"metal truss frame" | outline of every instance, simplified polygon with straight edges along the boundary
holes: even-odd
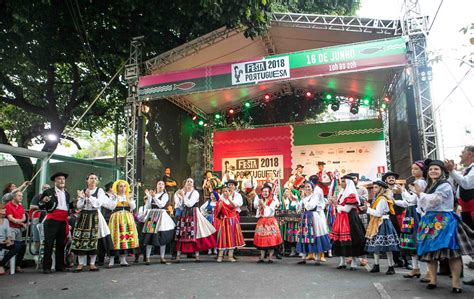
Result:
[[[426,50],[427,41],[426,41],[428,29],[428,17],[421,15],[418,0],[405,0],[404,5],[405,10],[403,24],[404,34],[409,37],[409,46],[411,63],[413,70],[412,82],[414,89],[420,140],[421,144],[422,154],[424,158],[436,159],[438,156],[438,145],[436,127],[433,109],[433,103],[430,90],[430,81],[425,78],[422,80],[423,76],[421,76],[422,71],[428,66],[428,54]]]
[[[369,18],[362,18],[351,16],[337,16],[317,15],[286,13],[272,13],[272,23],[280,25],[295,27],[306,28],[329,30],[357,32],[381,34],[384,35],[398,36],[402,34],[402,30],[399,20],[385,20]]]

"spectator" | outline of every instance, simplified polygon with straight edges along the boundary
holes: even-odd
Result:
[[[22,241],[22,232],[26,227],[26,217],[24,208],[22,204],[23,196],[22,192],[17,190],[18,191],[13,192],[13,199],[5,205],[6,213],[6,217],[10,223],[10,228],[13,236],[13,240]]]
[[[7,249],[8,251],[4,256],[3,260],[0,261],[0,276],[6,274],[5,270],[4,268],[6,264],[12,257],[17,256],[16,265],[17,263],[16,271],[20,273],[24,271],[19,266],[21,263],[26,250],[26,245],[22,242],[17,241],[13,240],[13,235],[10,229],[9,220],[5,219],[6,211],[4,204],[0,202],[0,250]]]
[[[5,204],[13,199],[13,195],[15,191],[22,191],[32,183],[29,181],[25,181],[21,186],[17,188],[16,184],[15,184],[11,182],[6,184],[3,191],[2,202],[5,203]]]
[[[35,253],[39,251],[40,241],[39,231],[37,227],[38,224],[43,220],[44,216],[45,213],[39,210],[39,202],[41,194],[42,193],[35,195],[32,200],[29,207],[29,216],[31,220],[32,241],[33,241]],[[42,192],[50,188],[50,185],[46,184],[45,183],[42,187]]]

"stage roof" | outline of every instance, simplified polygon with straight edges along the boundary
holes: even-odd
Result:
[[[402,36],[399,20],[383,20],[349,17],[275,13],[272,17],[271,27],[266,35],[255,39],[245,38],[242,30],[222,28],[160,55],[145,62],[147,77],[140,77],[140,88],[144,87],[141,79],[171,75],[178,81],[181,75],[199,68],[208,72],[216,67],[220,67],[241,61],[261,60],[265,56],[278,57],[282,54],[372,41]],[[190,112],[198,111],[207,114],[226,109],[247,100],[260,97],[266,93],[283,94],[298,90],[310,89],[315,92],[331,92],[362,97],[368,94],[375,98],[383,97],[394,75],[402,70],[404,63],[385,64],[386,67],[369,67],[365,69],[323,74],[316,76],[312,73],[296,78],[290,78],[247,85],[227,86],[194,92],[165,95],[151,94],[139,96],[141,100],[151,100],[161,98],[168,98]]]

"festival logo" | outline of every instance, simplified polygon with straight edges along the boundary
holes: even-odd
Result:
[[[290,73],[289,56],[283,56],[281,57],[264,59],[255,61],[233,64],[231,65],[232,73],[232,85],[255,83],[285,78],[290,78]]]

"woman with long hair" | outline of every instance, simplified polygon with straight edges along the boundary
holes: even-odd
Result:
[[[345,269],[347,266],[345,261],[345,257],[351,257],[351,264],[349,269],[353,271],[356,270],[357,265],[355,257],[363,256],[365,252],[365,230],[361,221],[357,213],[358,206],[360,205],[356,188],[351,176],[343,176],[341,179],[341,187],[342,189],[337,198],[333,200],[333,204],[337,205],[336,209],[337,211],[335,220],[333,224],[330,236],[332,243],[332,253],[335,255],[340,257],[340,262],[337,269]]]
[[[178,202],[182,205],[182,212],[178,220],[176,227],[175,236],[177,255],[176,262],[180,263],[180,258],[181,252],[186,253],[195,253],[196,258],[195,262],[200,262],[199,251],[209,250],[216,247],[216,241],[214,235],[216,231],[214,227],[201,213],[198,207],[199,199],[199,194],[194,187],[194,180],[191,178],[187,178],[185,182],[184,187],[175,193],[175,203]]]
[[[424,193],[419,189],[415,191],[419,197],[419,205],[422,210],[426,211],[426,214],[422,216],[418,227],[417,240],[417,253],[421,260],[428,263],[430,282],[427,286],[428,289],[433,289],[437,287],[437,273],[438,261],[444,259],[448,259],[450,269],[452,276],[452,293],[462,293],[460,281],[460,277],[463,265],[461,259],[462,255],[470,255],[474,252],[471,242],[473,236],[473,232],[467,225],[462,222],[460,218],[454,211],[454,195],[452,186],[445,178],[448,172],[443,162],[439,160],[431,160],[429,159],[424,162],[428,169],[427,187]]]
[[[366,235],[367,240],[365,249],[369,253],[374,253],[374,265],[370,272],[375,273],[380,272],[379,262],[381,253],[386,253],[389,267],[385,275],[395,275],[393,253],[395,251],[399,251],[399,242],[398,235],[390,219],[390,209],[393,209],[392,205],[389,205],[389,195],[387,195],[389,187],[384,181],[374,181],[373,185],[375,196],[373,203],[369,206],[369,202],[366,202],[367,212],[370,216],[370,220],[367,228]]]
[[[163,180],[157,181],[155,190],[145,190],[145,193],[148,198],[145,208],[149,210],[145,219],[143,229],[143,242],[142,246],[146,246],[145,261],[146,265],[150,265],[150,256],[153,247],[160,247],[160,264],[166,264],[165,255],[166,245],[171,243],[173,241],[174,235],[175,224],[167,212],[165,208],[168,204],[169,198],[168,194],[165,189],[165,184]]]
[[[104,189],[96,187],[98,179],[96,174],[90,173],[86,178],[86,184],[87,188],[83,190],[77,191],[78,200],[77,201],[77,208],[81,210],[80,212],[73,231],[73,241],[71,249],[74,254],[78,255],[78,265],[74,272],[82,272],[87,262],[87,256],[90,256],[89,271],[96,271],[100,270],[95,265],[97,254],[99,247],[109,252],[113,249],[113,245],[109,228],[101,212],[101,207],[110,205],[110,200],[106,195]]]
[[[128,267],[129,265],[126,260],[126,257],[128,253],[134,254],[139,246],[138,234],[135,221],[132,212],[136,207],[136,203],[133,197],[130,193],[130,187],[127,181],[121,180],[117,180],[112,187],[113,191],[116,195],[114,203],[114,212],[111,214],[109,222],[109,230],[110,228],[113,244],[113,251],[112,251],[109,263],[109,268],[113,267],[114,263],[114,255],[120,255],[120,266],[124,267]]]

